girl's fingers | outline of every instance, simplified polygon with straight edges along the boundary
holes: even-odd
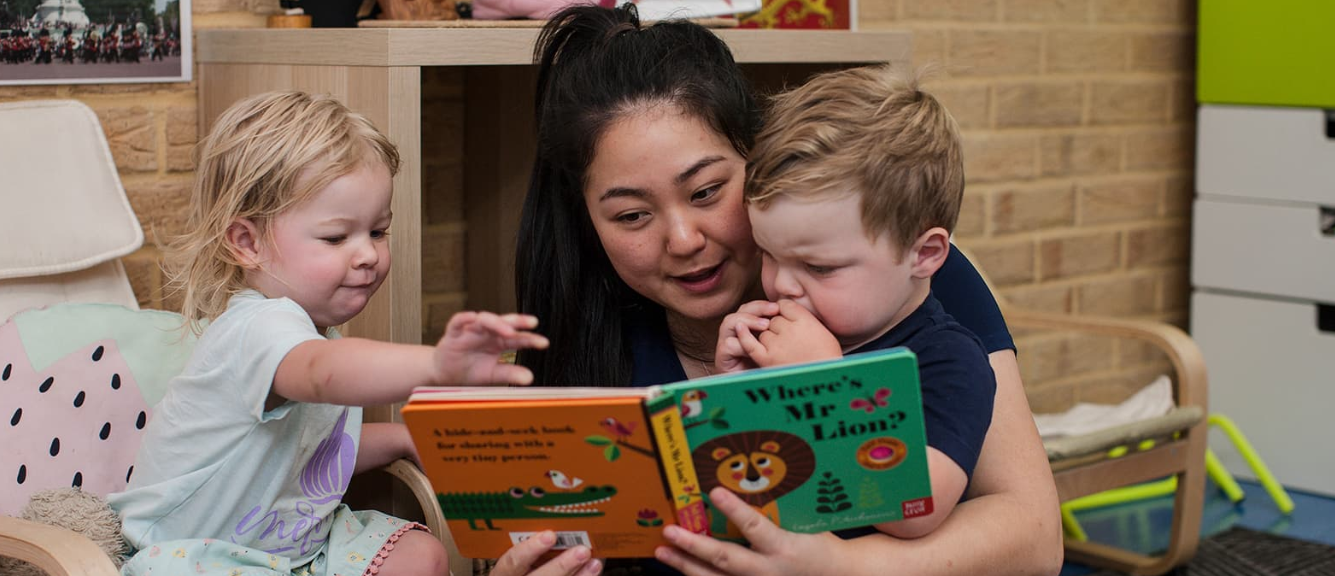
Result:
[[[533,380],[533,374],[528,368],[514,364],[498,363],[490,367],[489,373],[483,373],[479,381],[473,384],[516,385],[530,385]]]
[[[500,319],[507,324],[517,329],[523,329],[530,330],[537,327],[538,323],[538,319],[534,316],[526,314],[511,313],[500,316]]]
[[[475,313],[476,317],[469,328],[483,331],[503,337],[512,337],[519,333],[517,329],[501,317],[493,313],[484,311]]]
[[[502,339],[501,347],[506,350],[514,350],[530,348],[535,349],[546,349],[549,345],[549,340],[545,337],[534,333],[526,332],[520,332],[514,337]]]

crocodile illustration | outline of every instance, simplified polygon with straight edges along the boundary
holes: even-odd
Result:
[[[529,519],[599,516],[605,514],[595,506],[611,499],[617,492],[614,486],[590,486],[579,492],[549,492],[539,487],[533,487],[526,490],[516,487],[506,491],[469,493],[438,493],[437,497],[445,517],[451,519],[467,519],[472,530],[483,530],[476,525],[476,520],[482,520],[488,530],[498,530],[491,522],[495,519],[520,518]]]

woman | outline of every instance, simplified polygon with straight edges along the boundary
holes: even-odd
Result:
[[[538,316],[552,347],[543,353],[521,352],[519,358],[542,384],[648,385],[710,375],[720,320],[743,302],[758,297],[759,262],[742,198],[745,158],[760,124],[758,108],[726,45],[705,28],[687,22],[665,22],[641,28],[633,5],[613,10],[587,6],[570,8],[554,16],[539,38],[535,56],[540,65],[537,97],[538,149],[521,225],[515,272],[520,311]],[[993,298],[967,260],[955,250],[932,284],[945,309],[980,336],[989,351],[998,386],[993,421],[965,501],[930,537],[902,541],[878,533],[844,541],[830,534],[807,535],[782,531],[733,498],[718,499],[716,506],[745,531],[750,548],[669,529],[664,534],[676,547],[660,549],[658,559],[687,574],[884,574],[888,561],[904,574],[984,573],[991,574],[1057,573],[1063,556],[1055,490],[1021,385],[1013,345]],[[538,542],[521,544],[503,558],[494,574],[521,574],[545,547]],[[569,574],[590,568],[586,550],[570,550],[533,574]]]

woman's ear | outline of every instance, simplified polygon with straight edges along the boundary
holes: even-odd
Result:
[[[228,227],[225,233],[225,239],[226,247],[235,259],[246,269],[258,269],[261,262],[259,228],[252,220],[244,218],[236,218]]]
[[[950,250],[950,244],[949,233],[942,227],[933,227],[924,232],[916,239],[912,248],[909,253],[913,265],[912,273],[915,278],[929,278],[935,274],[945,262]]]

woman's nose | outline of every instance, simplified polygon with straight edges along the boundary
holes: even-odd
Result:
[[[667,243],[667,253],[676,256],[688,256],[697,252],[704,248],[706,241],[704,233],[694,219],[688,216],[679,216],[672,219],[669,224]]]

